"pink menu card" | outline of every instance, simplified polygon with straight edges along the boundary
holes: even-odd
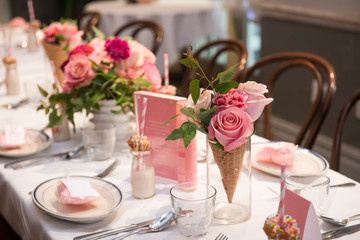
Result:
[[[160,127],[172,117],[180,113],[180,108],[186,103],[186,98],[144,91],[139,91],[134,93],[135,100],[138,107],[138,112],[135,114],[141,114],[142,109],[143,98],[147,97],[147,107],[145,119],[144,135],[148,137],[152,144],[152,151],[151,155],[153,164],[155,169],[155,175],[164,178],[180,182],[194,182],[197,180],[196,157],[196,138],[191,142],[187,148],[185,148],[182,139],[165,141],[166,138],[174,129],[179,127],[185,120],[183,117],[179,116],[174,120],[170,122],[165,126]]]

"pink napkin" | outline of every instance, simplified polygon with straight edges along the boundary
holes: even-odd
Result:
[[[275,142],[277,143],[272,143],[262,148],[256,155],[256,157],[257,161],[261,162],[272,163],[277,165],[286,164],[286,166],[290,167],[293,165],[293,161],[294,159],[293,154],[295,149],[295,145],[293,143],[281,142]]]
[[[67,204],[77,205],[90,203],[98,199],[99,199],[100,195],[97,193],[95,189],[93,189],[88,181],[66,179],[68,180],[63,180],[59,181],[57,188],[56,195],[60,203]]]

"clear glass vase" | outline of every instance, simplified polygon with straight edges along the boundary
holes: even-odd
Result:
[[[251,141],[250,137],[244,144],[229,152],[219,148],[208,140],[214,156],[215,164],[210,163],[207,159],[207,164],[212,166],[207,166],[208,183],[216,188],[218,192],[213,217],[214,221],[220,224],[234,224],[241,223],[249,219],[251,215]]]

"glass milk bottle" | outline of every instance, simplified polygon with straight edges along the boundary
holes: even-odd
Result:
[[[155,192],[155,173],[154,168],[152,164],[150,151],[137,151],[131,150],[132,156],[131,179],[131,188],[133,197],[141,199],[145,199],[154,196]]]
[[[5,79],[4,79],[6,86],[6,93],[9,95],[19,95],[20,93],[20,82],[17,71],[16,66],[16,59],[12,57],[4,57],[3,60],[6,70]]]

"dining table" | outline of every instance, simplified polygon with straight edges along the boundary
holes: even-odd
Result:
[[[142,200],[132,197],[130,176],[131,164],[130,148],[124,147],[116,150],[110,159],[101,161],[90,161],[85,154],[75,159],[67,160],[48,157],[45,162],[19,169],[5,168],[6,164],[16,161],[19,157],[9,156],[0,153],[0,213],[19,236],[26,240],[69,240],[77,236],[156,218],[171,210],[170,188],[174,186],[176,182],[160,178],[155,178],[155,196]],[[94,176],[111,164],[115,159],[119,159],[121,164],[102,180],[116,187],[121,191],[122,199],[118,206],[100,217],[95,222],[81,223],[65,216],[60,217],[57,213],[51,213],[36,205],[32,195],[35,189],[45,182],[55,178],[69,176]],[[274,193],[273,189],[280,191],[280,178],[267,172],[252,168],[251,186],[252,194],[250,219],[242,223],[226,225],[213,222],[207,234],[197,239],[215,239],[222,231],[230,240],[245,239],[267,239],[262,229],[266,218],[277,211],[279,203],[279,195]],[[46,128],[48,119],[43,111],[36,111],[36,103],[41,100],[41,96],[34,98],[29,102],[15,109],[5,108],[7,104],[35,95],[35,93],[23,90],[19,96],[8,96],[5,92],[5,87],[3,84],[0,88],[0,128],[6,125],[20,124],[29,129],[33,129],[40,132],[44,131],[49,137],[47,147],[31,156],[35,158],[68,150],[81,145],[81,133],[80,129],[71,132],[70,141],[56,142],[52,140],[51,132]],[[360,184],[346,176],[327,168],[321,172],[330,178],[331,184],[337,184],[350,181],[357,184],[352,187],[330,188],[325,215],[339,218],[343,218],[360,213]],[[12,52],[18,63],[17,67],[22,86],[29,82],[34,84],[38,81],[45,83],[51,81],[51,72],[42,48],[37,52],[30,52],[20,47],[15,47]],[[187,239],[177,231],[177,226],[173,222],[168,228],[160,232],[146,233],[129,236],[128,239],[170,239],[174,240]],[[205,138],[202,134],[198,134],[197,143],[198,160],[197,165],[197,178],[199,182],[205,182],[207,177],[207,165],[204,161]],[[320,220],[319,225],[322,232],[337,228]],[[360,239],[360,231],[350,235],[344,236],[338,239],[356,240]],[[252,145],[269,141],[259,136],[252,135]],[[78,115],[77,120],[79,124],[87,121],[86,117]],[[4,76],[4,68],[0,66],[0,81]],[[214,162],[210,162],[209,168],[217,168]],[[358,224],[360,221],[352,221],[348,225]]]
[[[226,12],[220,1],[208,0],[157,0],[150,3],[134,4],[129,4],[124,0],[119,0],[115,1],[93,1],[86,4],[83,11],[98,11],[101,15],[98,27],[106,36],[112,36],[116,30],[131,20],[142,19],[147,19],[155,21],[162,26],[164,32],[163,41],[157,53],[157,66],[162,74],[164,66],[163,55],[167,52],[170,65],[174,64],[183,54],[179,51],[190,45],[196,47],[196,44],[200,45],[205,40],[210,38],[217,39],[228,37],[227,20]],[[150,36],[146,35],[143,37],[147,38]],[[146,41],[139,41],[144,44]]]

